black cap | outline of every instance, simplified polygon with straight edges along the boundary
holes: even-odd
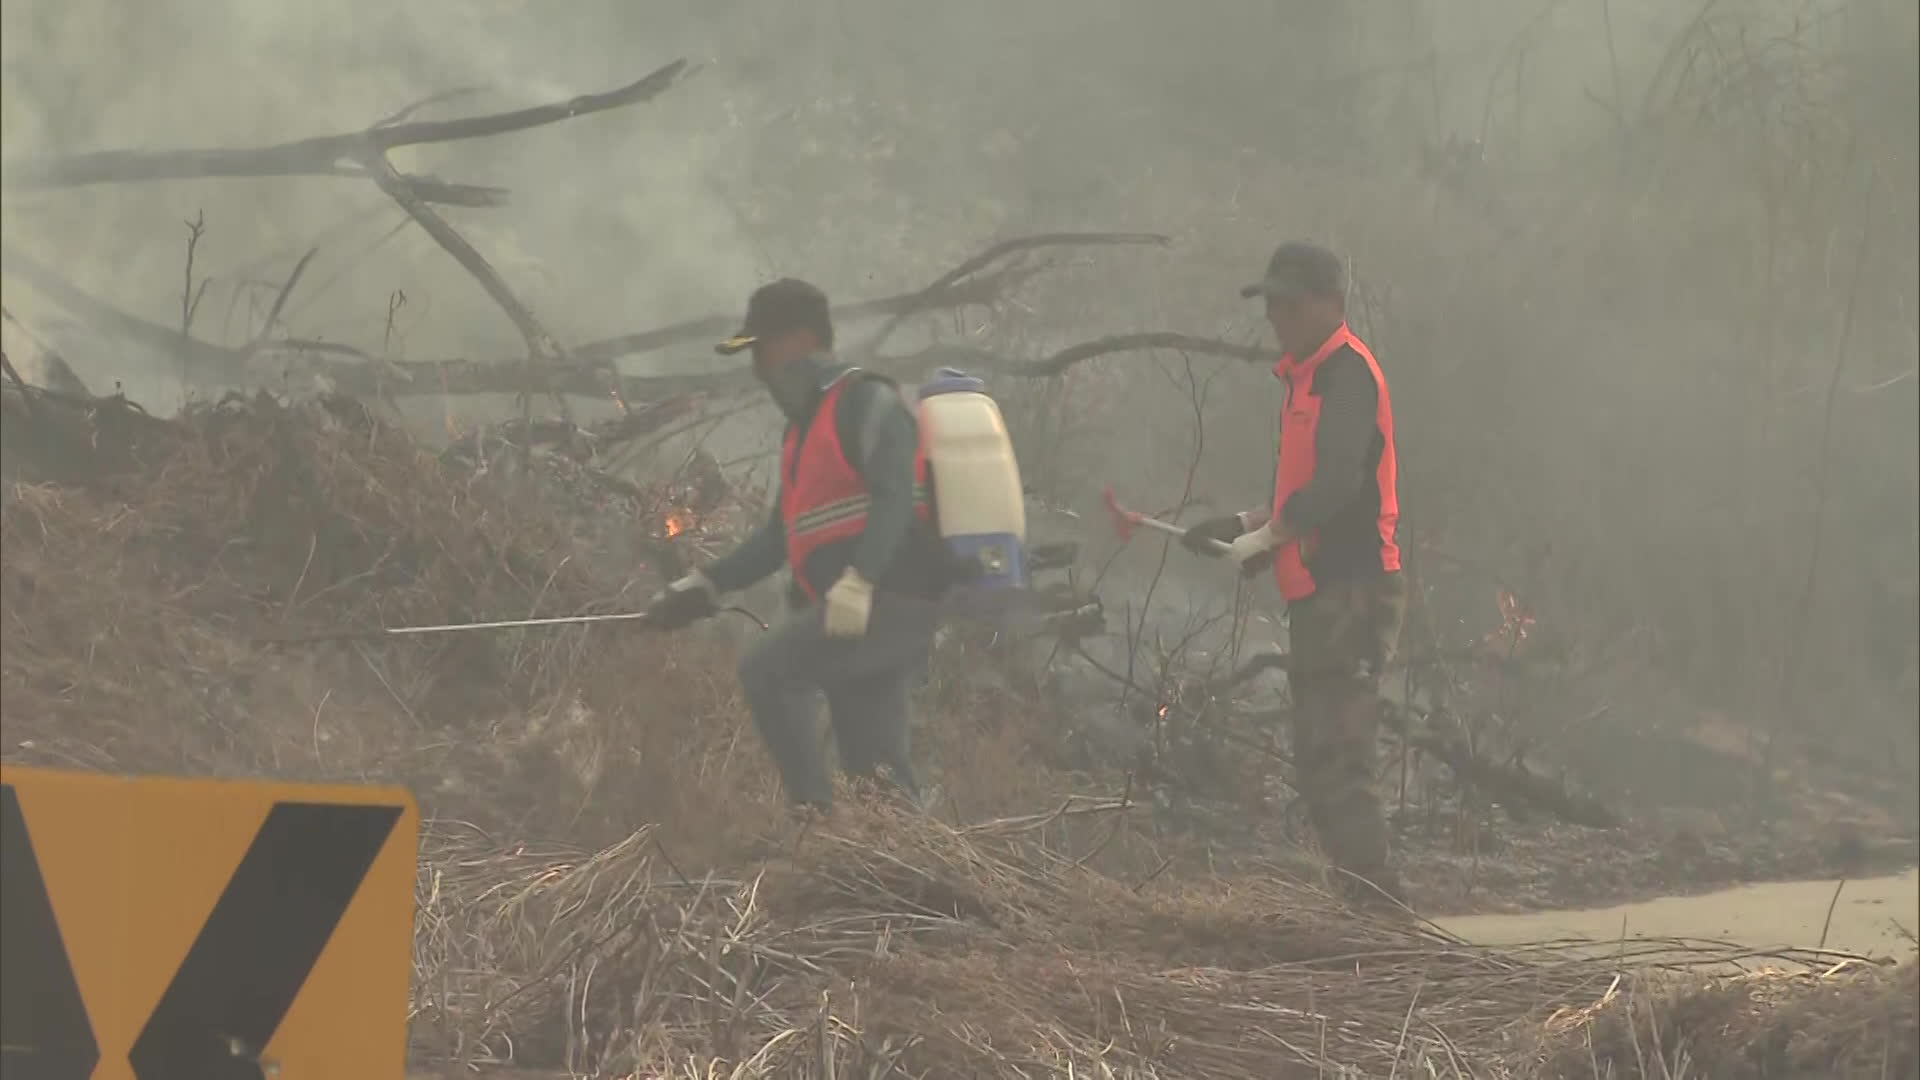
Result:
[[[1318,295],[1345,297],[1345,276],[1343,261],[1331,251],[1313,244],[1302,242],[1290,242],[1280,246],[1272,255],[1263,280],[1242,288],[1241,297]]]
[[[722,355],[734,355],[752,346],[757,339],[797,329],[812,329],[826,346],[831,344],[832,333],[828,299],[822,290],[809,283],[793,278],[784,278],[758,288],[750,297],[742,327],[735,335],[715,346],[715,351]]]

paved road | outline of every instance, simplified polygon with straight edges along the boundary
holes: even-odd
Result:
[[[1920,869],[1904,874],[1839,882],[1834,880],[1766,883],[1695,896],[1667,897],[1604,908],[1454,917],[1437,920],[1443,928],[1465,939],[1487,945],[1519,944],[1566,938],[1589,938],[1599,942],[1618,941],[1624,925],[1627,938],[1691,937],[1733,941],[1753,948],[1819,946],[1831,904],[1831,925],[1825,929],[1827,948],[1873,956],[1898,956],[1915,951],[1911,942],[1894,926],[1896,922],[1910,932],[1920,932]]]

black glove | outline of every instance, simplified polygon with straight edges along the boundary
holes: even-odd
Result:
[[[1226,551],[1210,542],[1215,540],[1222,544],[1230,543],[1246,531],[1238,514],[1208,519],[1193,526],[1184,533],[1180,542],[1191,553],[1205,557],[1222,557]]]
[[[700,572],[696,571],[672,583],[653,598],[647,609],[647,625],[663,630],[677,630],[717,613],[717,594],[711,582]]]

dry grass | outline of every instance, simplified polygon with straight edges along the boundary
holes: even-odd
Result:
[[[1915,1004],[1920,1001],[1920,970],[1912,959],[1896,968],[1870,967],[1844,962],[1819,971],[1762,971],[1738,978],[1648,979],[1645,984],[1613,995],[1569,1023],[1545,1069],[1550,1076],[1601,1076],[1632,1080],[1683,1080],[1690,1077],[1902,1077],[1920,1074],[1920,1032],[1916,1031]]]
[[[1035,764],[1016,698],[948,686],[930,732],[972,825],[901,815],[854,792],[836,817],[808,828],[781,822],[764,760],[743,724],[720,649],[697,635],[671,641],[606,630],[287,648],[255,640],[282,627],[576,611],[635,589],[591,580],[555,521],[523,518],[495,485],[449,470],[356,408],[339,402],[288,409],[259,401],[204,411],[82,483],[9,482],[0,531],[0,676],[7,759],[96,769],[398,781],[412,786],[424,806],[413,1005],[415,1059],[454,1068],[514,1063],[609,1077],[1194,1077],[1527,1075],[1562,1052],[1570,1015],[1594,1032],[1594,1060],[1618,1061],[1618,973],[1652,954],[1596,960],[1567,945],[1501,952],[1468,946],[1410,920],[1361,918],[1309,884],[1283,877],[1178,880],[1134,827],[1130,800],[1058,797],[1065,780]],[[1781,1051],[1796,1063],[1859,1048],[1801,1035]],[[1883,988],[1864,979],[1819,986],[1870,1012]],[[1766,1024],[1765,999],[1751,993],[1726,1015]],[[1694,963],[1729,961],[1738,950],[1701,943]],[[1666,1051],[1686,1022],[1662,1017]]]
[[[408,782],[432,808],[492,830],[610,842],[638,823],[708,819],[695,784],[763,792],[769,782],[738,726],[702,723],[729,710],[730,674],[700,642],[599,627],[274,647],[269,640],[304,631],[633,608],[647,583],[590,580],[561,521],[522,510],[496,483],[451,469],[349,401],[288,408],[253,400],[210,408],[121,461],[101,454],[85,484],[35,483],[10,475],[0,537],[6,552],[0,653],[8,754],[50,764],[102,769]]]
[[[1692,948],[1691,966],[1753,958],[1712,943],[1644,942],[1626,957],[1596,958],[1571,942],[1506,952],[1472,947],[1407,920],[1361,918],[1315,888],[1287,879],[1170,883],[1147,891],[1090,871],[1032,841],[1047,815],[954,828],[870,805],[821,826],[787,835],[730,876],[682,877],[644,830],[596,856],[486,851],[480,840],[436,835],[423,872],[419,1051],[466,1061],[545,1061],[593,1076],[666,1076],[691,1061],[739,1077],[819,1077],[832,1075],[1226,1077],[1334,1075],[1619,1076],[1628,1063],[1690,1053],[1697,1064],[1717,1034],[1723,1056],[1747,1050],[1741,1030],[1705,1022],[1692,998],[1663,999],[1650,1015],[1665,1041],[1641,1033],[1642,1059],[1620,1029],[1622,971]],[[1833,1035],[1835,1009],[1851,1008],[1899,1064],[1913,1014],[1889,1008],[1907,975],[1820,983],[1827,1005],[1800,996],[1753,995],[1743,1018],[1795,1042],[1778,1063],[1851,1065],[1862,1041]],[[1694,983],[1722,1001],[1760,987],[1790,992],[1800,983],[1781,974]],[[1818,957],[1783,953],[1776,962],[1797,967]]]

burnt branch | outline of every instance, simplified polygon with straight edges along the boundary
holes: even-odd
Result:
[[[1162,234],[1140,233],[1094,233],[1045,233],[1013,238],[990,246],[951,269],[922,290],[922,294],[935,294],[951,289],[967,278],[998,262],[1026,252],[1052,246],[1078,246],[1148,244],[1164,247],[1171,243],[1171,238]],[[875,352],[901,323],[914,312],[909,310],[894,313],[865,347]]]
[[[688,63],[680,59],[623,88],[515,111],[447,121],[386,123],[358,132],[312,138],[265,147],[241,149],[222,148],[149,151],[105,151],[20,160],[0,165],[7,186],[19,190],[39,190],[103,184],[178,179],[304,175],[366,175],[343,164],[404,146],[453,141],[514,132],[650,100],[666,90],[688,72]],[[471,197],[499,190],[442,185],[438,181],[404,177],[400,180],[422,201],[450,201],[430,196],[456,193]],[[494,205],[487,202],[468,202],[463,205]]]
[[[987,306],[999,300],[1016,285],[1034,274],[1033,269],[1003,271],[976,277],[948,288],[934,291],[922,290],[832,307],[835,320],[847,321],[969,306]],[[736,331],[740,315],[727,313],[686,320],[663,327],[585,343],[572,350],[573,358],[582,363],[607,364],[619,358],[688,343],[720,338]],[[735,378],[745,372],[725,372],[723,378]]]
[[[482,393],[519,393],[530,384],[525,365],[463,361],[392,363],[347,344],[299,338],[267,338],[240,348],[194,339],[183,343],[177,330],[132,315],[88,293],[26,253],[0,245],[0,264],[7,275],[19,277],[87,326],[171,355],[185,348],[192,360],[194,379],[217,385],[260,385],[281,375],[263,362],[298,357],[302,369],[327,379],[337,391],[357,396]],[[641,377],[619,377],[617,387],[623,393],[639,399],[727,388],[710,378]],[[556,392],[593,396],[609,392],[611,375],[582,365],[563,365],[553,371],[540,373],[540,384]],[[738,377],[731,385],[744,390],[747,381]]]
[[[204,295],[209,279],[203,279],[196,290],[194,279],[195,263],[198,245],[205,232],[204,212],[199,212],[194,220],[183,222],[188,231],[185,247],[183,287],[181,298],[181,338],[188,338],[199,305]]]
[[[44,367],[49,388],[53,390],[83,396],[91,396],[91,392],[61,355],[16,318],[11,311],[0,305],[0,318],[13,325],[36,351]]]
[[[528,307],[518,299],[486,258],[448,223],[406,188],[383,152],[371,151],[362,160],[374,182],[480,283],[484,291],[503,310],[525,341],[528,350],[518,404],[523,425],[531,425],[531,395],[537,383],[545,384],[544,372],[563,361],[565,352]],[[552,390],[556,404],[564,414],[570,412],[563,394]]]
[[[421,110],[456,99],[484,92],[492,88],[486,85],[463,86],[434,94],[406,106],[371,126],[376,129],[389,127],[403,122]]]
[[[559,365],[564,355],[558,344],[479,253],[430,208],[419,183],[396,172],[384,155],[392,148],[512,132],[649,100],[669,88],[688,70],[685,61],[677,61],[615,91],[512,112],[440,122],[399,122],[432,100],[416,104],[366,130],[249,150],[113,151],[28,161],[6,167],[8,185],[27,190],[97,183],[218,176],[318,174],[339,175],[349,161],[359,162],[359,174],[372,180],[476,278],[527,340],[530,359],[520,381],[524,394],[538,377],[531,361]],[[158,345],[154,325],[120,311],[82,291],[31,258],[8,249],[8,266],[74,313],[135,340]],[[205,360],[207,375],[218,382],[243,379],[249,359],[277,343],[258,341],[239,351],[196,341],[189,335],[192,300],[181,331],[168,347],[181,353],[183,370],[198,374]],[[306,263],[304,259],[275,302],[279,310]],[[271,332],[272,316],[261,336]]]
[[[49,190],[98,184],[137,182],[171,179],[238,178],[268,178],[292,176],[318,176],[365,180],[370,179],[364,169],[346,162],[313,168],[294,161],[283,165],[263,164],[256,168],[236,168],[207,172],[189,172],[184,176],[151,175],[103,176],[75,183],[25,182],[19,185],[22,190]],[[509,188],[447,181],[430,174],[402,174],[402,182],[419,198],[432,204],[481,209],[497,208],[509,204],[511,193]],[[9,172],[7,186],[14,186]],[[222,151],[206,151],[201,153],[226,153]]]
[[[1101,356],[1124,352],[1168,349],[1193,354],[1217,356],[1252,361],[1271,357],[1268,352],[1255,347],[1234,345],[1230,343],[1173,332],[1146,332],[1100,338],[1063,349],[1040,361],[1013,366],[1008,373],[1031,377],[1047,377],[1062,374],[1075,364]]]
[[[556,359],[536,371],[523,362],[434,361],[381,363],[360,350],[343,344],[284,338],[262,340],[240,349],[198,341],[186,343],[194,359],[196,377],[219,383],[257,383],[269,375],[255,364],[266,357],[299,354],[305,368],[329,380],[338,391],[354,395],[449,393],[555,393],[642,401],[682,394],[734,395],[751,389],[751,375],[744,366],[690,374],[626,375],[615,372],[612,361],[624,356],[723,336],[736,329],[738,315],[714,315],[565,349],[532,350]],[[1005,241],[974,255],[927,288],[834,307],[835,318],[846,321],[996,303],[1041,269],[1028,266],[981,271],[1010,254],[1049,245],[1148,242],[1148,234],[1087,233],[1041,235]],[[1038,378],[1061,374],[1078,362],[1118,352],[1167,349],[1247,360],[1264,356],[1259,349],[1177,333],[1159,332],[1112,336],[1074,345],[1039,360],[1023,360],[963,345],[937,345],[910,354],[851,358],[877,370],[904,374],[934,366],[962,366],[985,373]],[[26,280],[82,321],[140,343],[177,352],[181,347],[178,333],[133,316],[89,294],[32,257],[11,248],[2,248],[6,272]],[[462,259],[530,341],[553,340],[474,251],[484,274]],[[422,211],[444,227],[444,221],[418,203],[407,212]],[[472,247],[446,226],[450,238],[470,253]]]
[[[184,355],[190,365],[191,381],[215,384],[258,383],[266,373],[250,367],[255,358],[271,354],[315,354],[314,372],[334,380],[348,393],[377,393],[376,371],[368,365],[377,361],[364,351],[345,344],[298,338],[263,338],[242,347],[225,346],[193,338],[183,339],[178,330],[132,315],[88,293],[31,256],[13,248],[0,246],[0,268],[28,283],[80,321],[98,330],[173,355]],[[358,363],[325,362],[318,359],[320,355],[350,357]]]
[[[372,179],[390,197],[444,249],[479,282],[488,295],[504,311],[525,340],[531,356],[548,363],[557,363],[563,354],[557,342],[532,313],[513,293],[490,263],[447,222],[407,190],[388,161],[378,152],[367,154],[364,163]]]
[[[255,336],[255,340],[264,340],[278,323],[286,303],[297,284],[314,257],[318,254],[320,248],[314,247],[309,249],[299,260],[285,282],[279,290],[264,322],[259,331]]]
[[[1171,243],[1171,238],[1162,234],[1140,233],[1073,232],[1036,234],[1013,238],[993,245],[960,264],[937,280],[924,291],[931,292],[948,287],[996,262],[1018,253],[1053,246],[1125,245],[1148,244],[1164,247]]]
[[[877,360],[875,365],[881,368],[912,365],[931,366],[966,366],[980,371],[1032,378],[1052,377],[1063,374],[1076,364],[1102,356],[1125,352],[1171,349],[1189,354],[1208,355],[1250,361],[1270,358],[1271,354],[1259,348],[1172,332],[1143,332],[1100,338],[1070,346],[1038,360],[1016,360],[988,350],[963,345],[937,344],[915,352]]]
[[[24,411],[31,418],[38,419],[37,406],[33,404],[32,393],[35,388],[24,380],[14,368],[3,349],[0,349],[0,372],[15,385],[20,393]]]
[[[243,372],[241,351],[192,339],[183,340],[178,329],[166,327],[128,314],[85,292],[36,259],[12,247],[0,246],[0,270],[22,279],[85,323],[165,353],[184,356],[192,362],[195,373],[211,378],[236,378]]]
[[[899,318],[927,311],[992,304],[1040,270],[1035,267],[1011,267],[984,273],[988,267],[1015,254],[1045,247],[1169,243],[1168,238],[1157,234],[1094,232],[1034,234],[999,242],[966,259],[922,289],[867,301],[834,306],[831,313],[836,320],[849,321],[870,318]],[[738,315],[709,316],[584,344],[572,350],[575,361],[600,365],[627,356],[728,334],[737,328]]]
[[[1506,803],[1540,809],[1569,824],[1599,829],[1621,826],[1622,817],[1602,801],[1568,790],[1564,784],[1537,773],[1520,760],[1496,761],[1478,750],[1456,730],[1414,727],[1408,711],[1382,701],[1381,714],[1386,727],[1411,748],[1424,752],[1447,766],[1460,781],[1491,793]],[[1208,697],[1220,697],[1265,671],[1289,671],[1292,657],[1285,653],[1268,653],[1252,658],[1236,672],[1205,687]],[[1444,662],[1448,657],[1469,658],[1471,651],[1449,652],[1409,660],[1409,667]]]
[[[1622,817],[1602,801],[1567,790],[1565,785],[1537,773],[1518,760],[1498,762],[1476,751],[1468,739],[1412,729],[1402,712],[1382,706],[1387,726],[1403,739],[1408,746],[1428,754],[1446,765],[1460,781],[1478,788],[1511,805],[1526,806],[1541,810],[1568,824],[1597,829],[1617,828],[1624,823]]]

